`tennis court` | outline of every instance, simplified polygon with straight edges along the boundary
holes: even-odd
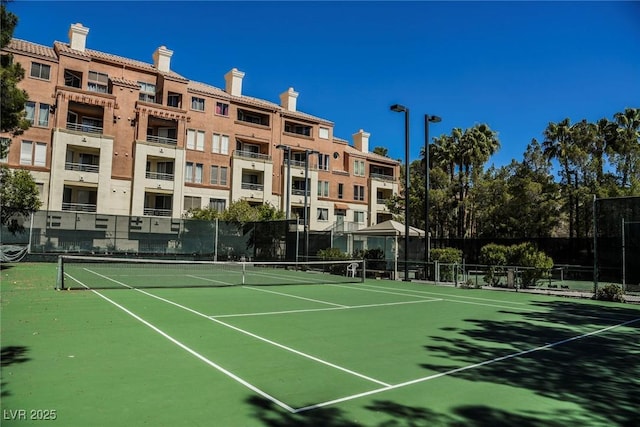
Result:
[[[86,289],[54,292],[55,266],[19,264],[3,271],[3,370],[2,375],[3,425],[26,425],[37,421],[6,418],[18,409],[56,410],[56,422],[64,426],[97,425],[336,426],[483,425],[630,425],[637,417],[637,397],[640,392],[639,344],[640,306],[509,292],[463,289],[419,283],[362,279],[349,275],[343,268],[269,269],[256,265],[228,268],[209,265],[186,267],[186,272],[160,264],[131,269],[128,265],[70,264],[64,267],[65,288]],[[188,278],[175,287],[178,273]]]

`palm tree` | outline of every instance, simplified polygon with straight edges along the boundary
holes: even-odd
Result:
[[[565,189],[569,194],[568,210],[569,214],[569,237],[573,237],[573,228],[574,224],[573,211],[573,200],[571,186],[571,177],[574,173],[571,167],[571,157],[572,145],[571,126],[569,117],[558,123],[550,122],[544,131],[543,152],[550,159],[557,159],[562,168],[562,174],[567,185]]]
[[[634,182],[640,181],[640,109],[636,108],[626,108],[624,112],[615,114],[614,117],[617,128],[615,136],[612,140],[611,150],[613,154],[613,161],[615,164],[618,172],[621,176],[621,187],[625,188]]]

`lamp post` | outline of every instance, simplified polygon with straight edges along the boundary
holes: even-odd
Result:
[[[441,122],[442,119],[438,116],[425,114],[424,118],[425,120],[425,143],[424,147],[425,153],[425,227],[425,273],[426,273],[430,259],[430,236],[429,209],[430,209],[429,202],[430,176],[430,151],[429,128],[429,123],[436,123]]]
[[[408,108],[399,104],[395,104],[390,107],[390,109],[395,112],[405,112],[405,228],[404,251],[404,281],[409,281],[408,273],[409,269],[408,261],[409,245],[408,246],[410,229],[409,224],[409,189],[410,185],[409,168],[410,167],[409,160],[409,149],[410,145],[409,141],[409,118],[410,114]]]
[[[285,191],[285,202],[286,220],[289,220],[290,216],[290,203],[291,181],[291,147],[284,145],[280,144],[275,147],[284,151],[286,156],[287,174],[286,178]]]
[[[304,224],[305,246],[305,257],[306,261],[309,261],[309,214],[307,210],[308,202],[308,197],[310,189],[308,184],[309,164],[309,156],[313,154],[319,154],[319,151],[315,150],[307,149],[305,151],[305,184],[304,189]]]

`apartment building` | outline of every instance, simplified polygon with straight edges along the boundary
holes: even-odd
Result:
[[[171,70],[172,51],[161,45],[153,54],[152,64],[86,48],[89,28],[75,24],[70,26],[68,43],[58,42],[49,47],[14,38],[2,54],[9,53],[25,68],[25,78],[19,83],[30,95],[25,111],[32,127],[13,141],[4,162],[11,168],[28,169],[40,188],[43,210],[91,212],[116,215],[182,217],[188,209],[210,207],[223,210],[236,200],[246,200],[252,204],[268,203],[290,213],[291,218],[304,217],[304,205],[308,207],[310,230],[322,230],[352,222],[359,228],[391,218],[384,202],[399,191],[399,162],[369,152],[369,134],[361,129],[353,134],[351,143],[334,135],[334,125],[331,121],[304,113],[297,108],[298,93],[291,87],[281,92],[279,104],[245,95],[242,87],[244,72],[234,68],[224,75],[224,89],[191,80]]]

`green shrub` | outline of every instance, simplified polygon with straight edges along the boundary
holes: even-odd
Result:
[[[623,295],[623,290],[621,286],[613,284],[609,284],[602,287],[599,287],[594,298],[598,300],[607,301],[621,302],[625,302]]]
[[[537,250],[533,244],[526,242],[520,244],[509,246],[494,244],[488,244],[481,248],[480,259],[481,263],[489,265],[489,270],[484,277],[485,282],[492,286],[497,286],[499,283],[499,277],[504,274],[505,266],[509,265],[512,266],[531,267],[522,271],[521,278],[521,285],[524,287],[535,286],[536,282],[546,276],[549,270],[553,265],[553,260],[543,252]]]
[[[507,259],[508,249],[506,246],[491,243],[482,247],[480,253],[480,263],[491,266],[483,278],[483,279],[489,286],[499,286],[500,276],[504,274],[504,266],[507,265]]]
[[[338,248],[329,248],[327,249],[322,249],[317,252],[317,256],[323,260],[341,260],[348,259],[348,255]]]
[[[462,251],[458,249],[452,248],[440,248],[436,249],[431,249],[431,259],[438,262],[448,264],[452,264],[461,263],[462,259]],[[453,281],[454,267],[452,266],[443,266],[440,270],[440,280],[445,281]]]

